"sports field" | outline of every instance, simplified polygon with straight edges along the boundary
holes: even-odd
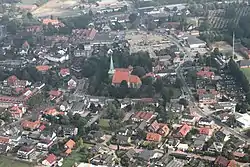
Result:
[[[250,68],[243,68],[240,70],[244,73],[250,83]]]

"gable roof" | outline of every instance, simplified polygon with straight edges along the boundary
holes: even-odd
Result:
[[[50,68],[50,66],[46,65],[42,65],[40,66],[36,66],[37,71],[48,71]]]
[[[21,124],[23,128],[27,128],[32,129],[38,128],[40,124],[40,121],[36,121],[34,122],[26,120],[21,123]]]
[[[112,83],[115,84],[119,84],[123,81],[126,81],[128,83],[133,83],[138,84],[136,83],[141,83],[141,81],[139,77],[135,75],[131,75],[130,73],[130,69],[121,68],[117,68],[116,67],[115,72],[112,79]]]
[[[70,149],[72,149],[75,145],[76,144],[71,138],[66,144],[65,142],[65,146]]]
[[[15,75],[13,75],[7,78],[7,82],[9,85],[13,85],[18,79]]]
[[[55,90],[51,90],[49,93],[50,97],[51,96],[59,97],[62,93],[62,91]]]
[[[228,165],[226,166],[229,167],[237,167],[238,164],[237,163],[235,160],[230,160]]]
[[[64,68],[60,69],[60,74],[61,76],[65,76],[70,75],[70,69],[68,68]]]
[[[9,139],[10,141],[9,137],[0,136],[0,143],[9,143]]]
[[[156,133],[147,133],[146,139],[149,141],[153,141],[157,142],[161,141],[161,135],[160,135]]]
[[[134,117],[132,118],[141,119],[145,121],[149,121],[154,115],[153,113],[149,112],[136,112],[134,116],[132,116]]]
[[[203,127],[199,129],[199,134],[209,135],[210,133],[210,128]]]
[[[222,167],[227,167],[228,163],[229,165],[229,160],[226,158],[222,156],[218,156],[215,161],[215,165],[220,165]]]
[[[54,164],[56,161],[57,157],[53,154],[49,154],[47,158],[45,160],[50,164]]]
[[[188,124],[185,124],[180,128],[178,133],[183,137],[185,137],[189,131],[190,131],[192,127],[187,125]]]

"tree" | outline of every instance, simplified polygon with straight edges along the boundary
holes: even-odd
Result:
[[[235,17],[236,16],[236,12],[235,7],[231,6],[227,7],[229,8],[226,8],[225,14],[225,18],[230,18],[230,19]]]
[[[135,13],[133,13],[129,15],[129,21],[130,23],[134,23],[135,22],[137,18],[137,14]]]
[[[171,11],[168,7],[164,7],[164,11],[169,12]]]
[[[27,15],[28,19],[30,19],[30,21],[33,17],[32,13],[28,12]]]
[[[216,55],[220,55],[220,53],[219,48],[215,48],[213,52],[215,56]]]
[[[199,30],[202,31],[208,31],[210,27],[210,24],[208,19],[204,20],[200,25]]]
[[[77,146],[78,148],[82,148],[84,145],[84,143],[82,137],[80,137],[80,138],[77,142]]]
[[[181,79],[178,77],[177,76],[174,86],[177,88],[181,88],[183,85]]]
[[[176,12],[178,9],[176,5],[172,10]]]
[[[145,75],[146,73],[145,69],[144,68],[140,66],[136,66],[133,70],[131,74],[136,75],[139,77],[141,77]]]
[[[188,101],[186,99],[182,98],[179,100],[179,104],[184,105],[182,106],[187,107],[188,105]]]

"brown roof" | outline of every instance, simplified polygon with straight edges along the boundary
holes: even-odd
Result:
[[[75,145],[76,143],[72,140],[70,139],[65,145],[67,148],[72,149]]]
[[[227,167],[228,163],[229,165],[229,160],[226,158],[222,156],[218,156],[220,157],[217,157],[215,161],[215,165],[218,165],[222,167]]]

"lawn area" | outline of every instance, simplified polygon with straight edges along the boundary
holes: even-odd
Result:
[[[182,94],[181,90],[177,88],[172,88],[173,92],[173,96],[174,100],[175,98],[179,98]]]
[[[27,162],[26,164],[26,162],[22,162],[17,160],[8,159],[10,158],[1,156],[0,159],[0,167],[31,167],[35,166],[31,164]]]
[[[64,159],[62,167],[72,167],[76,162],[80,163],[78,162],[83,161],[82,158],[82,157],[81,153],[80,153],[75,150],[73,150],[71,155]]]
[[[100,119],[99,124],[100,127],[104,130],[110,130],[109,121],[111,120],[107,119]]]
[[[250,68],[243,68],[240,70],[244,73],[250,83]]]

